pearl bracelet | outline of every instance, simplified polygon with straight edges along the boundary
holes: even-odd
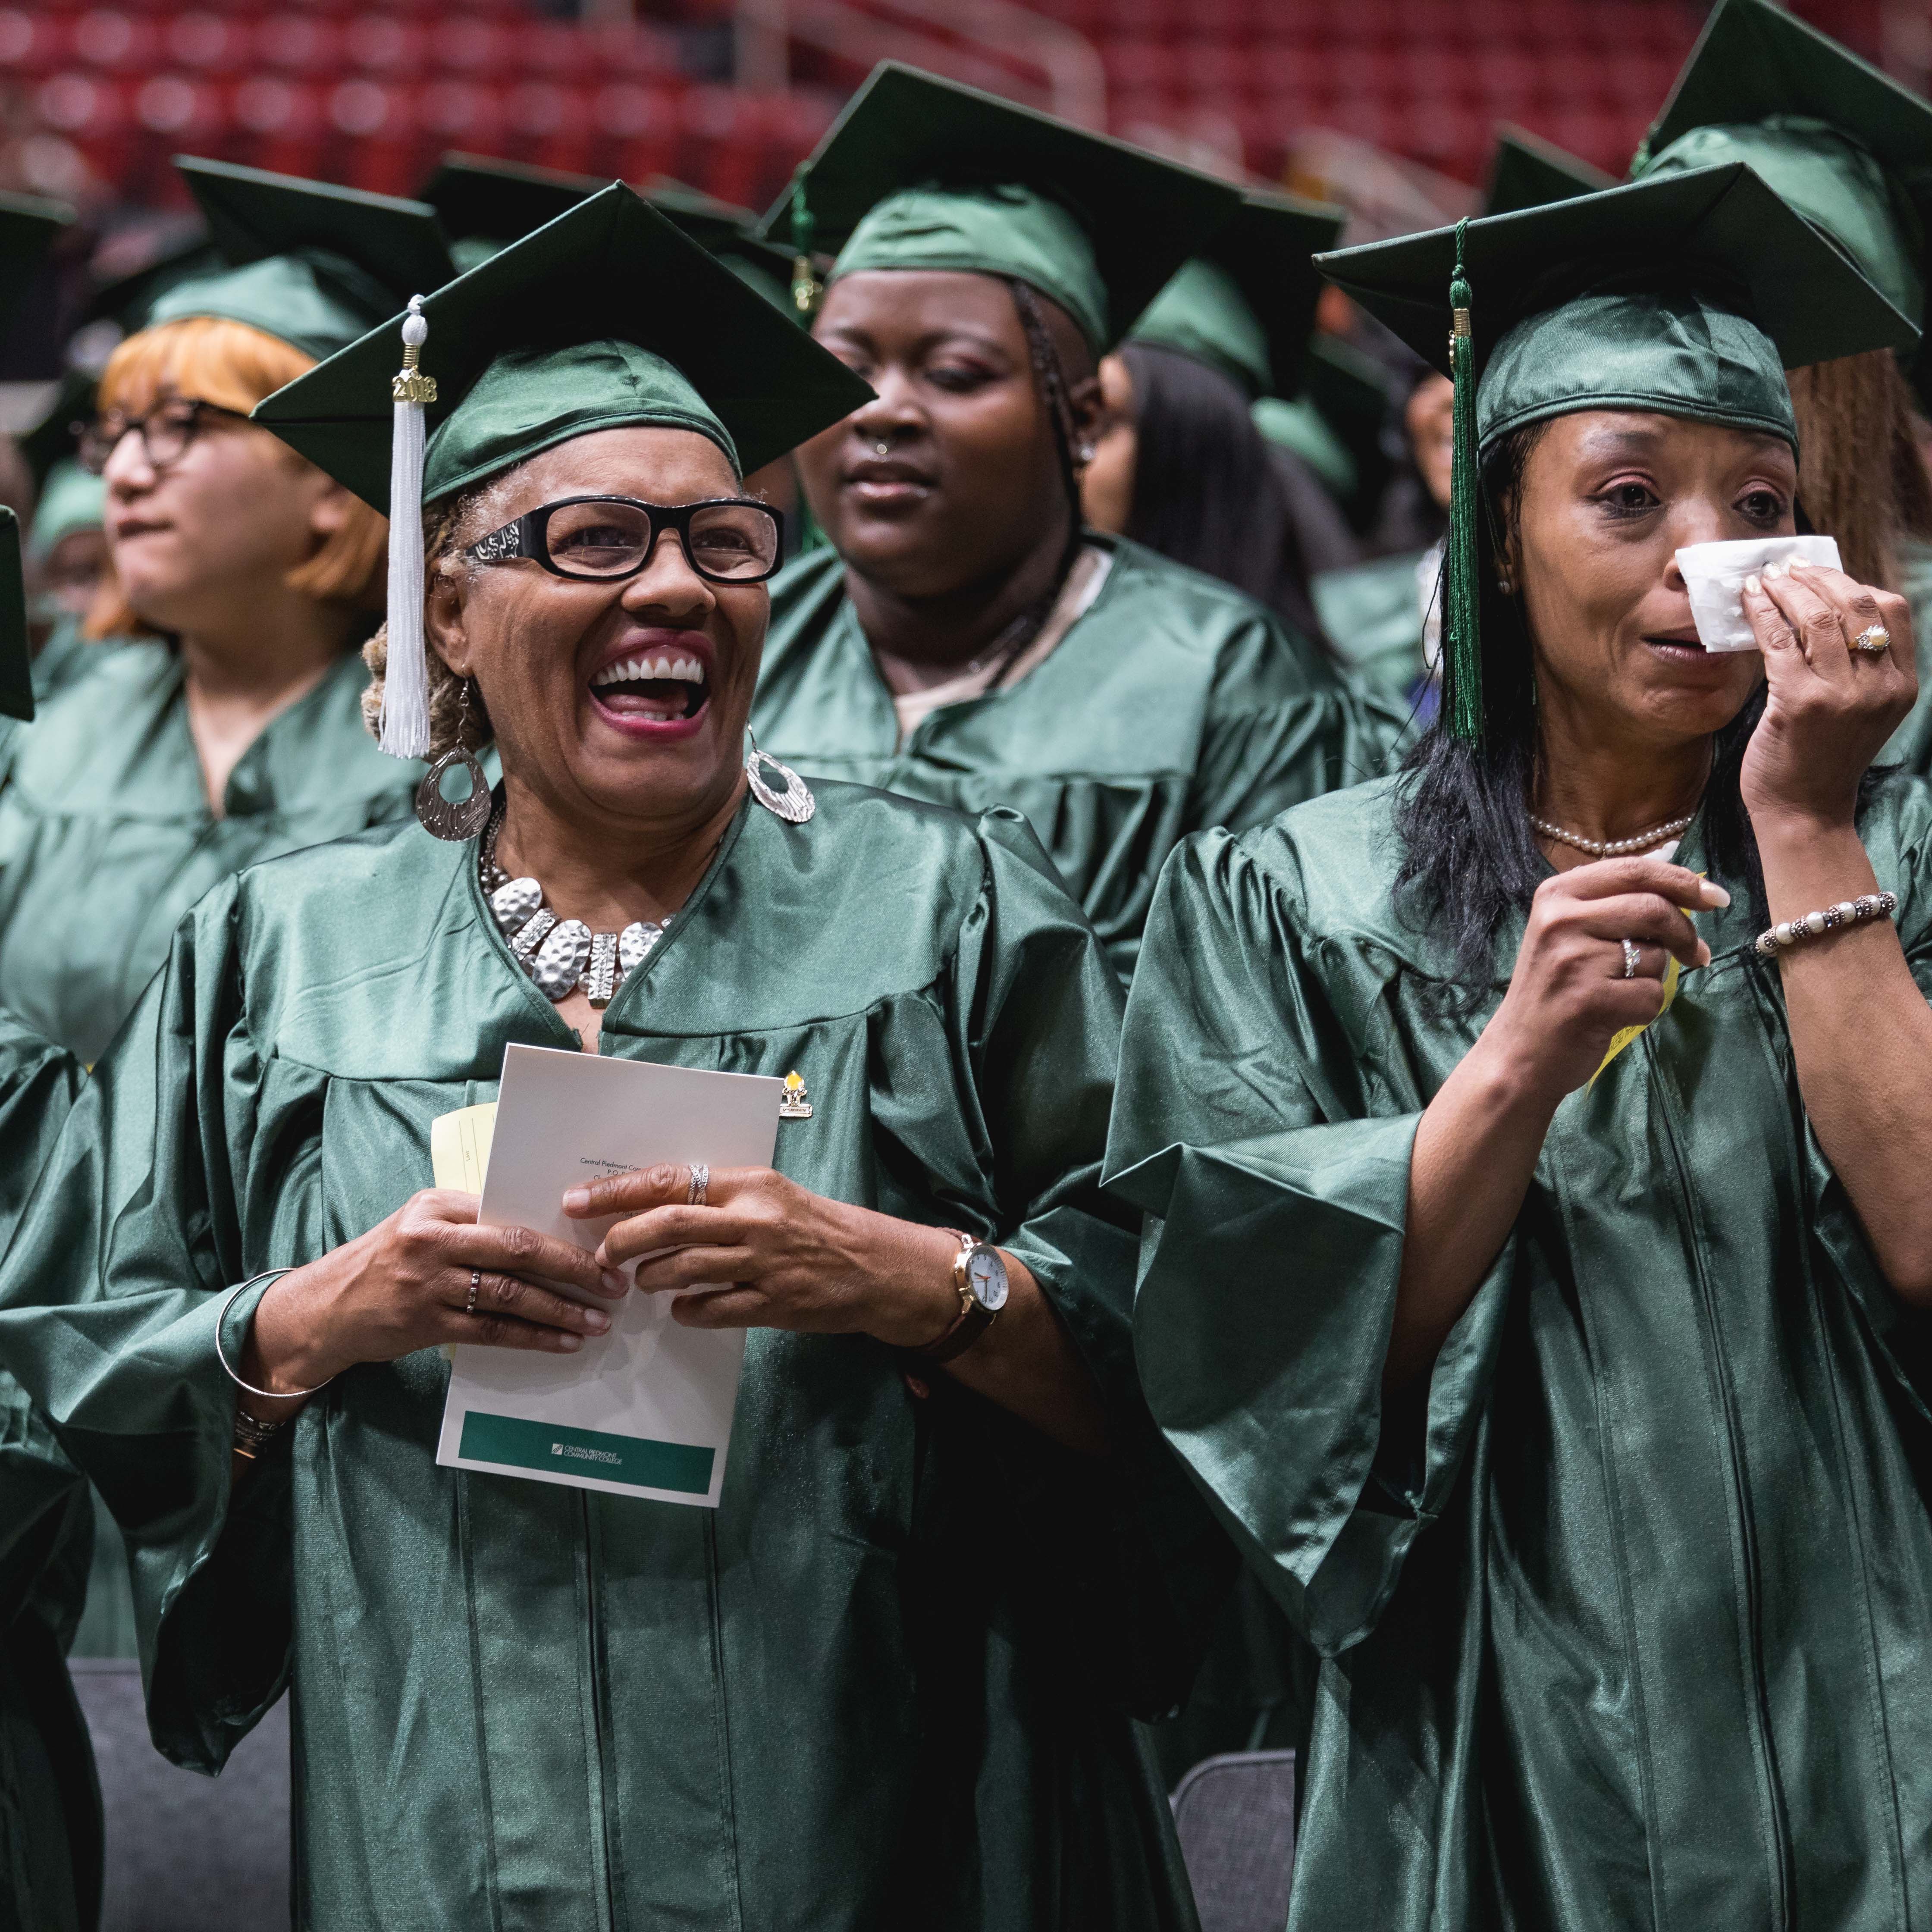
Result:
[[[1755,942],[1756,952],[1766,959],[1807,938],[1818,937],[1841,927],[1864,923],[1874,918],[1893,916],[1899,902],[1895,894],[1888,890],[1810,912],[1796,920],[1780,922],[1760,933]]]

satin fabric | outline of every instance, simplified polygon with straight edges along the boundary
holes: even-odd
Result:
[[[1164,1796],[1127,1716],[1176,1702],[1192,1666],[1189,1636],[1224,1587],[1233,1558],[1145,1412],[1130,1358],[1133,1214],[1097,1189],[1121,1007],[1102,953],[1023,824],[998,812],[979,821],[832,784],[802,828],[747,805],[695,894],[604,1014],[603,1052],[692,1066],[803,1077],[814,1114],[780,1125],[776,1165],[808,1188],[926,1222],[995,1232],[1051,1297],[1102,1395],[1113,1460],[1083,1462],[946,1379],[916,1401],[892,1352],[864,1336],[751,1334],[721,1508],[714,1512],[439,1468],[433,1460],[448,1371],[436,1350],[350,1371],[316,1399],[238,1496],[227,1488],[233,1398],[212,1349],[223,1288],[340,1244],[431,1184],[430,1122],[493,1095],[506,1044],[569,1046],[573,1036],[509,955],[479,894],[474,846],[440,845],[414,825],[372,832],[254,869],[209,896],[78,1106],[0,1280],[0,1304],[64,1286],[68,1306],[0,1312],[0,1349],[116,1511],[130,1546],[154,1736],[176,1762],[214,1771],[288,1680],[293,1684],[299,1922],[328,1928],[1191,1928],[1194,1920]],[[238,1347],[255,1291],[233,1310],[226,1343]]]
[[[1878,764],[1898,764],[1920,777],[1932,777],[1932,542],[1907,536],[1898,544],[1900,593],[1906,598],[1912,614],[1918,690],[1912,711],[1898,728],[1880,755]]]
[[[1240,593],[1130,542],[1088,533],[1088,541],[1112,550],[1113,566],[1098,595],[1043,662],[1015,686],[934,712],[899,748],[892,702],[845,591],[843,561],[829,549],[799,559],[773,581],[772,616],[752,723],[759,744],[802,773],[857,781],[973,812],[1002,805],[1024,813],[1098,932],[1122,977],[1130,976],[1160,866],[1182,836],[1208,825],[1250,826],[1302,800],[1377,772],[1399,723],[1344,684],[1316,649]]]
[[[86,1487],[14,1380],[0,1369],[0,1932],[90,1932],[98,1920],[101,1887],[101,1804],[88,1739],[64,1664],[84,1592],[93,1534]],[[52,1149],[80,1082],[74,1060],[0,1010],[0,1252],[10,1239],[35,1178]]]
[[[1424,553],[1405,551],[1342,569],[1319,573],[1311,580],[1311,595],[1324,632],[1354,676],[1369,689],[1406,708],[1425,671],[1423,611],[1418,592],[1418,568]]]
[[[175,925],[214,886],[243,865],[408,814],[422,767],[385,758],[362,725],[358,704],[368,676],[358,656],[345,655],[315,688],[272,719],[237,763],[226,785],[222,818],[212,813],[188,722],[178,657],[162,644],[88,646],[96,662],[50,700],[32,725],[15,737],[0,799],[0,997],[20,1018],[92,1064],[164,958]]]
[[[1498,1006],[1520,925],[1498,945],[1496,984],[1466,1016],[1444,1010],[1446,954],[1397,914],[1393,780],[1315,802],[1238,840],[1212,832],[1181,848],[1166,872],[1130,1003],[1107,1171],[1112,1190],[1146,1210],[1136,1344],[1150,1405],[1261,1577],[1319,1654],[1290,1929],[1771,1927],[1896,1932],[1932,1917],[1932,1537],[1922,1483],[1932,1442],[1920,1346],[1924,1329],[1890,1292],[1806,1123],[1775,970],[1756,961],[1748,892],[1733,878],[1730,908],[1699,918],[1714,963],[1684,978],[1671,1012],[1558,1110],[1515,1228],[1436,1361],[1424,1406],[1385,1416],[1380,1382],[1402,1248],[1410,1152],[1420,1114]],[[1932,986],[1932,794],[1899,779],[1871,806],[1862,828],[1919,984]],[[1678,862],[1708,867],[1694,825]]]

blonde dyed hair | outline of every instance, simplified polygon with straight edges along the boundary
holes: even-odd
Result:
[[[98,406],[103,412],[118,409],[139,416],[170,394],[196,399],[242,414],[315,366],[314,358],[273,336],[243,323],[216,317],[194,317],[161,324],[130,336],[115,349],[100,378]],[[352,496],[342,527],[320,542],[312,555],[287,573],[290,587],[317,601],[362,612],[382,608],[386,579],[387,518]],[[92,638],[160,635],[132,609],[114,577],[110,566],[83,628]]]
[[[1844,569],[1854,580],[1895,592],[1900,587],[1899,542],[1903,536],[1932,538],[1932,486],[1918,446],[1915,398],[1891,351],[1880,350],[1787,371],[1800,436],[1799,500],[1814,529],[1837,538]]]

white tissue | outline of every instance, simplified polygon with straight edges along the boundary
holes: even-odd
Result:
[[[1758,649],[1757,641],[1742,607],[1744,580],[1772,562],[1801,561],[1838,568],[1842,566],[1834,538],[1812,535],[1708,542],[1678,548],[1675,555],[1687,585],[1698,637],[1708,652],[1728,652]]]

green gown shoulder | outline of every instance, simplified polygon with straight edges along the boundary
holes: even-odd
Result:
[[[1684,979],[1671,1010],[1557,1112],[1515,1228],[1442,1348],[1415,1413],[1384,1414],[1380,1378],[1403,1246],[1411,1149],[1421,1113],[1496,1009],[1521,928],[1501,935],[1494,984],[1460,1001],[1440,942],[1416,932],[1396,892],[1398,780],[1315,801],[1238,838],[1212,832],[1182,845],[1166,871],[1130,1001],[1106,1172],[1112,1189],[1147,1214],[1135,1323],[1149,1405],[1260,1577],[1320,1656],[1294,1882],[1297,1921],[1457,1931],[1500,1924],[1816,1923],[1892,1928],[1932,1912],[1932,1848],[1910,1821],[1932,1814],[1932,1534],[1922,1479],[1932,1449],[1922,1328],[1884,1282],[1799,1102],[1778,974],[1757,960],[1747,882],[1730,878],[1731,907],[1700,919],[1714,963]],[[1932,988],[1932,792],[1902,777],[1881,786],[1861,825],[1919,986]],[[1693,825],[1678,860],[1706,868],[1702,827]]]
[[[1318,573],[1311,580],[1311,593],[1324,632],[1339,656],[1366,687],[1392,701],[1406,704],[1425,674],[1424,623],[1420,573],[1428,552],[1406,552],[1341,569]]]
[[[1112,560],[1100,592],[1046,660],[1014,687],[936,710],[900,746],[892,700],[844,591],[843,563],[830,549],[800,559],[773,584],[772,622],[752,722],[760,745],[804,773],[854,780],[973,812],[1005,805],[1027,817],[1125,977],[1130,974],[1159,866],[1178,838],[1209,825],[1249,826],[1300,800],[1378,771],[1401,721],[1355,690],[1312,644],[1235,590],[1124,539],[1095,538]]]
[[[1178,1702],[1225,1571],[1222,1539],[1147,1414],[1132,1364],[1132,1211],[1098,1189],[1121,999],[1100,946],[1023,821],[997,810],[978,819],[829,782],[802,828],[747,806],[694,895],[604,1014],[602,1052],[694,1067],[802,1076],[813,1114],[780,1126],[776,1165],[806,1187],[902,1216],[994,1232],[1048,1294],[1100,1389],[1115,1453],[1104,1465],[1074,1459],[948,1381],[916,1400],[892,1352],[862,1336],[752,1332],[721,1505],[715,1512],[452,1472],[434,1461],[447,1368],[435,1350],[349,1372],[310,1405],[246,1491],[227,1490],[232,1399],[212,1348],[224,1291],[364,1232],[430,1181],[430,1127],[440,1114],[491,1097],[507,1044],[571,1045],[562,1021],[509,956],[476,884],[475,846],[442,845],[405,823],[250,868],[182,922],[168,964],[92,1078],[0,1281],[0,1346],[114,1509],[128,1540],[155,1738],[177,1760],[212,1770],[292,1676],[301,1712],[302,1911],[331,1926],[687,1924],[1170,1928],[1193,1922],[1162,1792],[1130,1719]],[[397,1818],[487,1820],[488,1831],[398,1832]],[[259,1292],[230,1312],[234,1347]]]
[[[1913,708],[1882,751],[1879,763],[1898,764],[1920,777],[1932,778],[1932,542],[1908,536],[1898,546],[1900,580],[1899,587],[1910,608],[1912,620],[1918,690]]]
[[[383,757],[362,726],[358,701],[368,676],[358,657],[346,656],[316,686],[272,719],[234,767],[219,818],[210,809],[187,721],[178,658],[158,643],[88,646],[89,663],[16,738],[0,794],[0,986],[21,1017],[90,1063],[98,1057],[165,956],[171,933],[184,912],[224,877],[258,860],[354,832],[406,813],[420,768]]]
[[[69,1683],[65,1663],[84,1596],[92,1544],[92,1516],[86,1486],[17,1382],[0,1370],[0,1932],[81,1932],[97,1923],[101,1888],[101,1806],[86,1726]],[[0,1252],[4,1252],[80,1086],[80,1069],[70,1057],[0,1010]]]

